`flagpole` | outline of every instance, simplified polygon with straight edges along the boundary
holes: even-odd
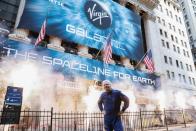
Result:
[[[99,54],[103,49],[102,49],[105,45],[104,43],[103,45],[98,52],[95,57],[96,60]],[[110,34],[111,36],[113,32],[114,34],[114,29],[112,29],[112,31],[106,38],[106,42],[109,36]]]
[[[140,64],[143,60],[146,55],[150,50],[149,48],[147,51],[138,63],[134,69],[137,69]]]
[[[46,34],[47,25],[47,21],[50,7],[50,1],[47,7],[47,10],[46,15],[43,22],[42,23],[40,31],[35,43],[35,49],[38,45],[39,43],[40,45],[40,41],[41,43],[44,39]],[[43,32],[44,29],[44,34]]]

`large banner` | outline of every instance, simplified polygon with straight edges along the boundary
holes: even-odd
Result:
[[[113,53],[122,56],[130,58],[134,60],[140,60],[143,55],[143,46],[141,28],[140,22],[141,20],[140,16],[131,11],[124,7],[116,3],[111,0],[65,0],[26,0],[26,3],[24,11],[20,21],[19,28],[26,28],[34,31],[39,32],[42,24],[46,18],[47,20],[47,34],[50,35],[56,36],[65,40],[70,41],[88,46],[94,48],[101,49],[105,46],[106,40],[110,33],[112,38],[112,47]]]
[[[53,70],[63,74],[64,76],[83,77],[90,80],[97,80],[102,81],[106,79],[108,79],[114,82],[123,81],[129,81],[133,83],[138,84],[143,87],[148,86],[146,87],[151,86],[155,88],[159,87],[159,77],[153,74],[150,74],[135,70],[133,70],[123,67],[115,65],[104,65],[104,63],[100,61],[92,59],[90,59],[71,54],[60,52],[45,48],[40,47],[36,47],[32,45],[10,40],[4,44],[0,44],[0,50],[4,53],[3,55],[7,58],[14,59],[22,61],[28,61],[37,62],[43,64],[43,65],[53,67]]]

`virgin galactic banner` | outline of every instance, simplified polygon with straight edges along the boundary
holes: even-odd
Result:
[[[54,72],[62,73],[65,77],[67,76],[82,77],[91,80],[97,80],[102,81],[106,79],[108,79],[114,82],[117,81],[123,81],[123,80],[132,82],[133,83],[138,84],[138,87],[145,87],[150,86],[155,88],[156,89],[160,87],[159,83],[160,77],[153,74],[150,74],[134,70],[133,70],[115,65],[110,64],[106,66],[105,66],[103,62],[96,60],[90,59],[67,53],[60,52],[53,50],[41,47],[36,47],[35,49],[35,46],[30,44],[26,44],[16,41],[9,40],[5,43],[0,45],[0,52],[3,53],[1,56],[3,55],[8,59],[13,59],[19,61],[30,61],[43,64],[43,65],[53,67]]]
[[[141,27],[141,20],[140,16],[128,9],[116,3],[111,0],[52,0],[26,0],[26,4],[19,24],[19,28],[24,28],[39,32],[42,24],[46,18],[47,20],[47,28],[46,30],[48,35],[56,36],[65,40],[85,45],[94,48],[98,49],[102,49],[108,37],[111,33],[112,47],[113,53],[122,56],[130,58],[134,60],[140,60],[143,55],[144,55],[142,38]]]

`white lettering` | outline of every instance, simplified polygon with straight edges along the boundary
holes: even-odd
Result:
[[[93,40],[100,43],[105,44],[106,42],[107,37],[103,36],[100,35],[96,33],[91,36],[90,35],[88,31],[88,30],[82,28],[78,28],[73,25],[67,24],[66,27],[66,31],[69,33],[74,34],[78,36],[83,37],[88,39]],[[126,50],[121,46],[120,42],[113,39],[112,40],[112,46],[118,49],[119,50],[124,50],[122,51]]]
[[[28,53],[27,58],[27,60],[31,61],[30,60],[36,61],[35,60],[38,58],[36,56],[38,55],[33,53]]]
[[[89,15],[91,20],[94,21],[95,21],[99,20],[99,24],[102,25],[102,19],[105,18],[109,17],[107,13],[107,11],[106,13],[103,9],[101,12],[95,10],[95,8],[97,5],[98,4],[94,4],[92,10],[90,7],[88,10]]]
[[[116,79],[131,80],[135,82],[138,82],[150,85],[156,85],[156,81],[154,80],[143,77],[131,75],[132,74],[127,74],[123,72],[114,71],[109,69],[110,68],[104,69],[106,68],[101,68],[95,65],[95,66],[85,64],[79,61],[70,60],[64,59],[66,60],[59,58],[55,58],[47,56],[42,56],[42,58],[41,60],[39,56],[38,58],[39,55],[31,52],[25,52],[17,53],[20,51],[11,48],[3,47],[3,48],[7,50],[7,56],[11,57],[12,55],[14,59],[15,58],[24,58],[24,60],[30,60],[37,61],[40,59],[41,61],[42,64],[50,65],[55,66],[57,65],[63,68],[67,68],[71,70],[77,70],[86,72],[91,74],[102,75],[114,78]]]
[[[53,57],[43,56],[43,61],[42,62],[43,64],[52,65],[52,58]]]

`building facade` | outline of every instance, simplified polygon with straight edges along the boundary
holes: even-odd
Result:
[[[157,37],[158,39],[157,43],[152,44],[152,48],[154,49],[155,59],[156,66],[157,68],[157,72],[163,73],[166,78],[167,84],[166,86],[176,87],[180,88],[195,89],[196,83],[195,69],[194,64],[192,59],[193,59],[189,42],[188,36],[186,32],[185,24],[183,20],[183,16],[182,11],[179,4],[176,1],[172,0],[162,0],[154,11],[156,16],[156,20],[155,24],[158,29],[154,34],[159,34]],[[155,35],[151,34],[151,36],[157,36]]]
[[[7,26],[11,28],[13,28],[13,26],[15,23],[18,10],[20,4],[20,0],[0,0],[0,19],[1,21],[5,20],[7,22]]]
[[[188,38],[186,31],[185,24],[183,20],[183,16],[182,11],[179,5],[176,1],[172,0],[132,0],[119,0],[115,1],[129,9],[133,10],[133,11],[141,16],[141,25],[143,37],[143,41],[144,51],[152,50],[153,60],[155,68],[155,73],[161,77],[161,85],[162,89],[168,90],[172,89],[171,93],[175,93],[176,90],[184,90],[194,95],[196,94],[196,74]],[[56,50],[56,51],[69,53],[74,54],[92,59],[102,60],[102,53],[98,54],[99,50],[93,49],[87,46],[82,45],[79,43],[72,43],[65,41],[58,37],[52,36],[46,36],[45,40],[47,44],[47,48]],[[28,43],[34,43],[38,35],[38,32],[34,32],[30,30],[17,28],[19,22],[23,12],[25,4],[25,0],[21,0],[15,23],[15,27],[13,32],[9,34],[9,38],[13,40],[22,41]],[[128,68],[133,69],[137,66],[137,62],[131,59],[125,57],[121,57],[113,55],[113,59],[110,64],[115,64],[124,67]],[[148,72],[143,62],[138,68],[143,72]],[[144,105],[149,102],[142,101],[138,101],[138,105]],[[78,94],[74,96],[79,102]],[[88,84],[88,81],[87,81],[82,84]]]
[[[196,1],[194,0],[178,0],[179,4],[181,5],[183,14],[186,27],[188,36],[189,37],[189,41],[191,46],[194,60],[196,66]]]

